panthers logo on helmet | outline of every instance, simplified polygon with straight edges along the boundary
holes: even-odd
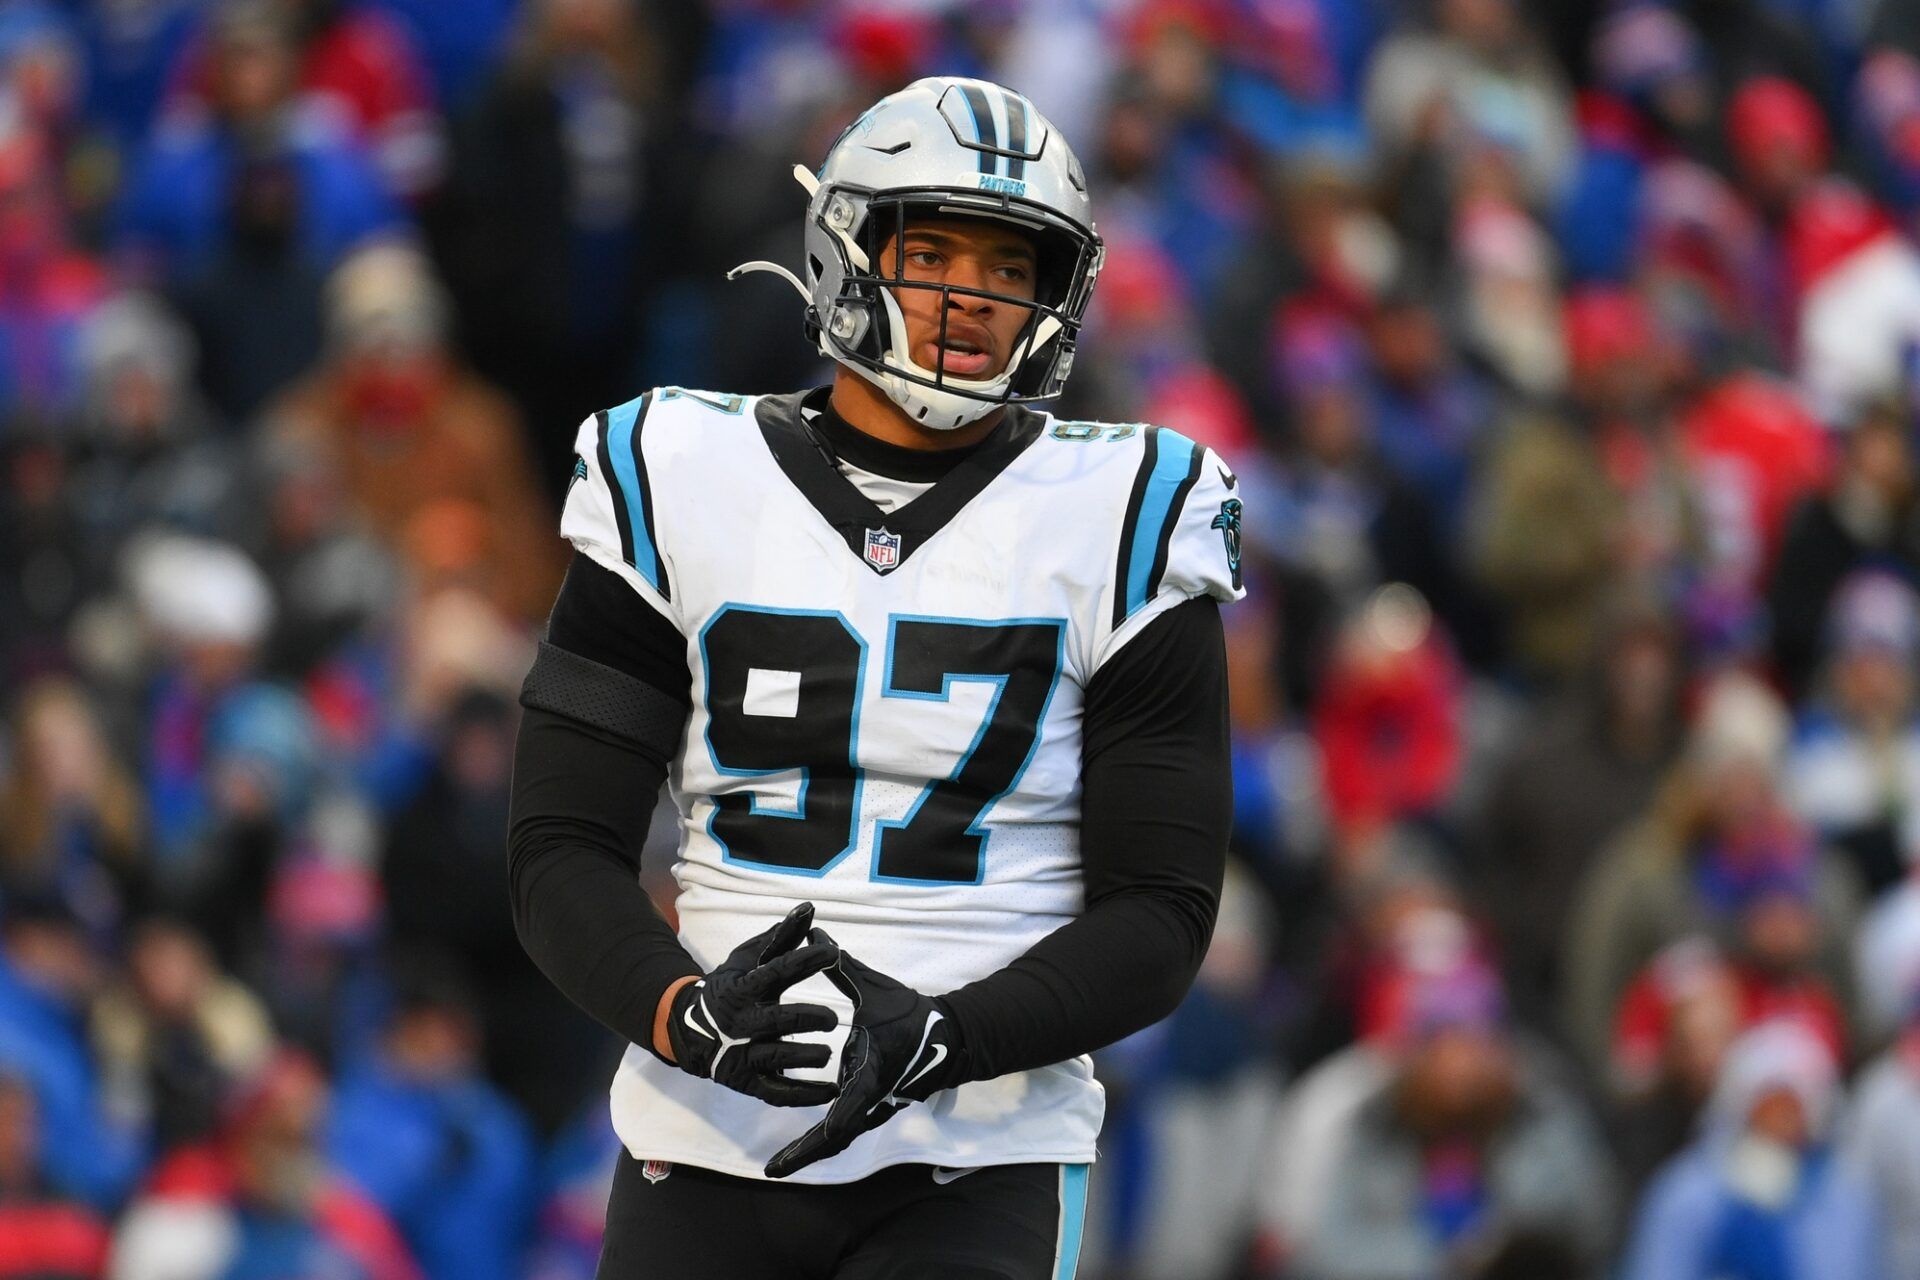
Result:
[[[1232,577],[1233,586],[1237,591],[1241,586],[1241,524],[1242,502],[1236,498],[1229,498],[1220,503],[1220,512],[1211,523],[1211,527],[1221,530]]]

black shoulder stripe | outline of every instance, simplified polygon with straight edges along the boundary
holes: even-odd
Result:
[[[654,504],[641,434],[655,397],[652,391],[604,413],[606,455],[612,463],[607,479],[617,498],[616,507],[625,507],[621,527],[625,558],[664,598],[672,598],[654,524]]]
[[[1185,503],[1200,475],[1204,452],[1198,448],[1192,448],[1187,469],[1174,491],[1171,503],[1158,535],[1147,588],[1148,597],[1157,593],[1166,568],[1173,534],[1179,524]]]
[[[1114,580],[1113,626],[1118,627],[1128,615],[1128,582],[1140,517],[1148,486],[1153,476],[1158,458],[1158,430],[1150,427],[1146,432],[1141,460],[1129,496],[1123,520]]]
[[[609,448],[607,415],[605,411],[595,413],[597,460],[603,480],[611,492],[613,512],[619,535],[622,559],[630,565],[635,558],[632,531],[625,503],[621,498]]]

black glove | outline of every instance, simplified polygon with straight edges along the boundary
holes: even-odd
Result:
[[[788,988],[836,963],[839,948],[822,935],[804,947],[814,912],[811,902],[793,908],[781,922],[737,947],[720,966],[676,992],[668,1017],[667,1037],[676,1063],[681,1069],[778,1106],[816,1106],[833,1100],[837,1092],[831,1084],[793,1080],[782,1074],[789,1069],[825,1066],[832,1055],[828,1045],[791,1042],[782,1038],[797,1033],[832,1030],[838,1021],[831,1009],[815,1004],[783,1004],[779,998]]]
[[[764,1169],[769,1178],[783,1178],[812,1163],[843,1151],[860,1135],[881,1125],[909,1104],[965,1080],[960,1040],[953,1022],[941,1004],[842,952],[825,975],[853,1002],[854,1012],[840,1067],[838,1093],[826,1117],[774,1156]],[[835,945],[822,929],[811,932],[814,945]]]

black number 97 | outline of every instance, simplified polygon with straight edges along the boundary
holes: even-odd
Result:
[[[702,631],[710,755],[722,774],[751,776],[800,771],[798,794],[791,810],[766,806],[750,791],[717,795],[708,829],[732,861],[793,874],[823,875],[857,845],[862,771],[858,762],[860,700],[868,645],[839,614],[728,605]],[[955,681],[995,685],[983,723],[951,774],[928,783],[903,820],[877,823],[872,874],[875,879],[934,885],[977,883],[983,878],[988,834],[981,822],[987,809],[1014,788],[1037,748],[1042,724],[1063,664],[1064,623],[1056,618],[993,621],[899,616],[890,621],[882,697],[945,702]]]

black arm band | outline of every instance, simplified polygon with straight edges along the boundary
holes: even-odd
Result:
[[[520,701],[525,707],[551,712],[604,731],[665,764],[675,756],[688,715],[686,703],[616,669],[544,641],[522,687]]]

